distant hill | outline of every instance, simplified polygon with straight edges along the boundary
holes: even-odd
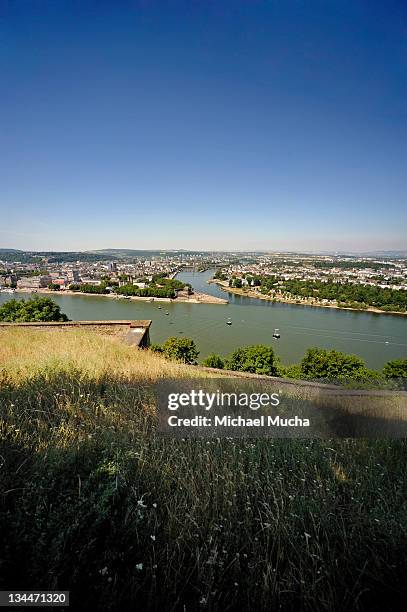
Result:
[[[96,261],[112,260],[134,258],[149,258],[153,256],[157,257],[168,254],[177,254],[194,255],[202,252],[199,251],[171,250],[146,250],[124,249],[107,249],[80,251],[38,251],[10,249],[2,248],[0,251],[0,258],[7,260],[15,260],[16,256],[23,263],[30,263],[38,260],[39,257],[47,258],[49,262],[53,263],[57,262]]]
[[[102,249],[98,250],[86,251],[89,253],[101,254],[110,255],[114,255],[119,258],[122,257],[130,257],[134,256],[138,257],[149,256],[158,256],[164,254],[177,254],[194,255],[206,251],[191,251],[180,249],[161,249],[159,250],[155,249],[151,250],[121,249]]]
[[[47,258],[50,262],[95,261],[113,260],[133,258],[143,258],[157,257],[165,255],[181,255],[192,256],[204,253],[228,253],[243,256],[250,255],[254,256],[264,254],[292,257],[311,256],[321,256],[359,258],[393,258],[403,259],[407,258],[407,250],[389,250],[360,252],[344,251],[252,251],[219,251],[213,250],[201,251],[178,249],[122,249],[112,248],[81,251],[38,251],[7,248],[0,248],[0,259],[13,260],[17,257],[23,263],[37,262],[39,257]]]

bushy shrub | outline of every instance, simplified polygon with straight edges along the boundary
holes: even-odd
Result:
[[[163,349],[161,345],[157,344],[151,344],[149,348],[153,353],[158,353],[162,354],[163,353]]]
[[[347,354],[334,350],[327,350],[314,347],[307,350],[304,357],[301,362],[301,369],[304,376],[308,378],[322,378],[327,379],[350,378],[362,378],[368,376],[368,371],[363,360],[355,355]]]
[[[224,360],[218,355],[214,354],[210,354],[203,362],[203,365],[206,367],[222,369],[224,368]]]
[[[182,362],[183,363],[196,365],[197,359],[199,352],[193,340],[188,338],[169,337],[162,346],[162,352],[167,358]]]
[[[389,379],[394,378],[407,379],[407,358],[405,359],[400,359],[392,360],[387,363],[386,364],[383,369],[383,375]]]
[[[225,364],[225,368],[237,371],[248,372],[264,375],[274,376],[278,376],[278,370],[275,361],[273,349],[271,346],[261,345],[252,345],[254,346],[242,347],[235,350]]]
[[[300,364],[292,364],[287,366],[281,365],[279,368],[279,375],[283,377],[295,379],[301,379],[303,376],[302,370]]]

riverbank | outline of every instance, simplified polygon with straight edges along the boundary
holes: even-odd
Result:
[[[211,279],[206,282],[216,284],[223,290],[227,292],[245,297],[253,298],[266,301],[284,303],[294,305],[334,309],[342,311],[349,311],[380,314],[386,314],[403,316],[407,316],[407,312],[389,311],[385,311],[374,307],[362,308],[343,307],[336,304],[325,304],[317,303],[308,299],[299,300],[298,298],[287,298],[280,295],[276,295],[272,296],[268,295],[264,295],[251,289],[230,288],[227,282],[216,279]]]
[[[68,289],[59,291],[54,291],[47,288],[41,288],[36,290],[25,288],[21,288],[12,293],[0,291],[0,294],[3,293],[10,295],[24,293],[31,294],[67,296],[88,296],[122,300],[148,302],[181,303],[202,304],[228,304],[228,300],[200,292],[196,292],[190,296],[183,296],[175,298],[148,297],[134,296],[130,296],[128,297],[110,293],[109,294],[86,293],[78,291],[73,291]]]
[[[357,355],[364,359],[369,368],[381,369],[388,360],[405,358],[407,349],[407,333],[406,318],[377,316],[369,313],[345,311],[340,309],[301,308],[294,304],[274,303],[257,299],[243,299],[240,295],[226,294],[217,284],[206,284],[215,271],[204,273],[182,273],[177,278],[185,283],[191,283],[196,292],[208,293],[216,297],[229,299],[229,303],[215,306],[203,303],[199,305],[175,300],[171,303],[150,302],[146,300],[108,299],[97,299],[97,295],[76,294],[72,295],[56,292],[50,296],[71,320],[89,320],[152,319],[151,342],[162,344],[171,334],[191,338],[197,343],[201,360],[214,352],[221,355],[229,354],[239,346],[258,344],[272,344],[283,364],[297,363],[311,345]],[[0,305],[13,298],[28,298],[32,295],[22,293],[13,295],[0,292]],[[281,340],[274,340],[272,335],[274,328],[280,328]],[[233,325],[226,325],[229,317]]]

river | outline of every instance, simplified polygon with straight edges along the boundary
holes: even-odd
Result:
[[[272,344],[284,364],[298,362],[308,347],[315,346],[356,354],[364,359],[369,367],[379,369],[387,360],[407,357],[407,317],[392,315],[350,311],[270,302],[227,293],[214,284],[208,284],[207,280],[213,276],[213,269],[205,272],[182,272],[176,277],[185,282],[189,282],[198,290],[231,300],[227,305],[210,304],[162,303],[162,309],[158,310],[156,303],[109,299],[95,296],[72,296],[56,294],[52,296],[71,320],[138,319],[152,319],[151,336],[152,342],[161,344],[168,336],[189,337],[194,339],[200,351],[200,359],[212,352],[226,355],[239,346],[259,343]],[[279,328],[281,335],[279,340],[272,339],[273,328]],[[0,304],[14,296],[10,294],[0,293]],[[28,297],[28,294],[17,294],[13,297]],[[230,316],[233,325],[228,326],[226,322]]]

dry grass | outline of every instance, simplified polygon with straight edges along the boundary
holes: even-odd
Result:
[[[165,361],[158,355],[128,347],[117,340],[75,330],[65,333],[12,329],[0,334],[0,588],[71,590],[71,609],[114,610],[316,610],[396,610],[406,597],[407,491],[407,446],[404,440],[184,440],[163,438],[154,431],[152,383],[163,377],[202,375],[197,370]]]
[[[73,367],[92,377],[102,377],[106,375],[117,376],[128,381],[145,380],[152,382],[164,377],[193,377],[199,375],[186,366],[165,360],[157,354],[125,345],[118,337],[99,334],[85,329],[55,330],[15,329],[0,329],[0,369],[17,382],[52,368],[62,369],[66,371]]]

